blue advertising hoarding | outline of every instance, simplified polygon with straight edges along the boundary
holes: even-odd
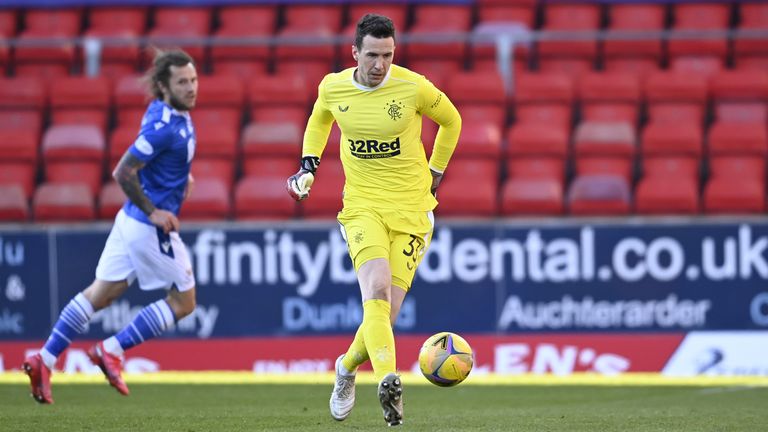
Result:
[[[614,224],[531,226],[504,224],[444,224],[439,224],[398,321],[398,334],[428,333],[449,328],[459,332],[510,334],[521,332],[652,332],[702,330],[755,330],[768,328],[768,224]],[[275,228],[234,225],[200,225],[181,232],[190,252],[197,281],[198,308],[165,337],[226,337],[345,334],[354,332],[363,316],[355,276],[345,245],[335,224],[309,226],[287,225]],[[44,339],[62,306],[91,282],[109,226],[85,229],[58,229],[0,230],[0,340]],[[117,332],[144,305],[162,296],[162,292],[144,292],[134,286],[110,307],[98,313],[90,323],[89,337],[98,338]]]

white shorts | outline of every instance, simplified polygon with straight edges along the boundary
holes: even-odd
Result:
[[[129,284],[137,279],[141,290],[170,289],[174,286],[180,291],[187,291],[195,286],[195,282],[190,259],[185,246],[176,231],[166,235],[153,226],[145,224],[127,216],[121,209],[117,215],[96,269],[96,278],[108,282],[127,280]]]

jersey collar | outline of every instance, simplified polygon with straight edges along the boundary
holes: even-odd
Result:
[[[365,86],[359,83],[355,79],[355,72],[357,69],[356,67],[351,75],[351,80],[354,86],[363,91],[372,91],[382,87],[387,83],[389,79],[392,72],[392,67],[395,65],[391,65],[387,73],[381,83],[376,86],[372,87]]]

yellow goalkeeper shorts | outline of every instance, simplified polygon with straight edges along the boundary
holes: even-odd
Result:
[[[392,275],[392,284],[409,291],[416,269],[420,263],[431,241],[434,225],[433,211],[406,211],[394,209],[356,208],[345,208],[338,215],[342,235],[347,243],[350,256],[357,272],[362,264],[372,259],[383,258],[388,259]]]

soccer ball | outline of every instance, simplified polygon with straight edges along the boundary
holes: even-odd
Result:
[[[454,333],[448,332],[442,332],[429,337],[422,346],[419,353],[419,364],[422,374],[433,384],[443,387],[455,386],[467,378],[473,366],[473,350],[465,339]]]

